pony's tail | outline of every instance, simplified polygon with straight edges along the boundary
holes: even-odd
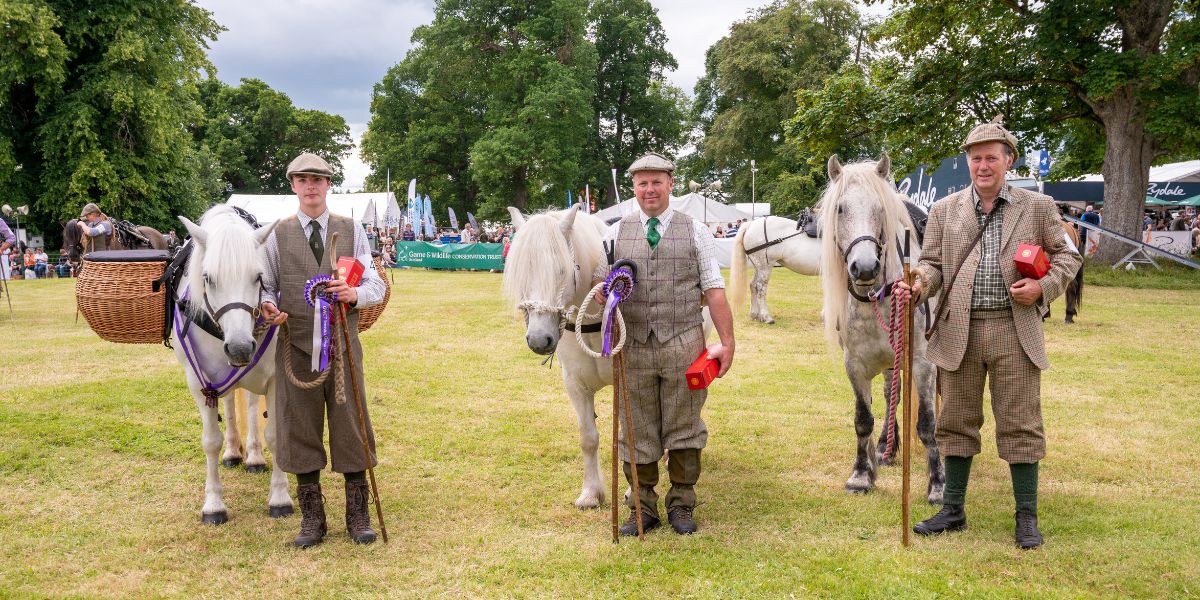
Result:
[[[731,260],[729,300],[733,314],[737,315],[746,303],[748,290],[747,271],[747,257],[744,245],[744,238],[749,228],[745,223],[739,230],[734,241]]]

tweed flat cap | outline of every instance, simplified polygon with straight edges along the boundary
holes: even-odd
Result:
[[[80,219],[94,213],[99,214],[102,212],[96,203],[88,203],[83,206],[80,215]]]
[[[303,153],[292,161],[288,166],[286,176],[289,180],[293,175],[300,174],[306,174],[323,176],[328,178],[332,178],[333,172],[329,164],[319,156],[311,153]]]
[[[648,153],[633,162],[627,170],[627,173],[632,174],[641,171],[663,171],[671,174],[675,169],[675,164],[670,160],[660,154],[654,153]]]
[[[981,124],[975,127],[968,135],[960,148],[966,153],[969,147],[977,144],[991,142],[1002,142],[1012,150],[1014,155],[1019,154],[1016,138],[1002,124],[1002,116],[998,115],[989,122]]]

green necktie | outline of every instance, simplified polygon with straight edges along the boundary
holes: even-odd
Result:
[[[657,244],[661,240],[661,235],[657,230],[657,226],[659,223],[659,219],[655,217],[649,217],[646,237],[649,244],[652,249],[656,248]]]
[[[309,245],[318,264],[320,264],[323,256],[323,244],[320,232],[321,228],[320,223],[314,219],[311,223],[311,233],[309,237]]]

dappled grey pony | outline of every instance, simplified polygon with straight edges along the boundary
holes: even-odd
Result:
[[[854,492],[866,492],[874,488],[878,466],[883,462],[888,430],[886,423],[877,448],[873,436],[871,381],[882,372],[885,378],[885,391],[890,389],[895,354],[880,320],[887,324],[891,306],[883,297],[891,283],[902,278],[901,253],[905,228],[913,229],[912,220],[892,180],[889,158],[885,155],[877,162],[860,162],[843,167],[834,155],[828,161],[829,184],[818,205],[821,219],[823,315],[827,341],[842,348],[845,370],[856,397],[855,430],[858,438],[856,459],[845,489]],[[945,476],[935,438],[936,369],[925,357],[926,342],[923,334],[927,314],[918,311],[914,318],[913,352],[914,388],[919,394],[917,434],[926,447],[929,475],[926,500],[934,504],[941,503]],[[894,448],[900,448],[899,428],[893,423]],[[911,245],[915,263],[921,249],[915,239]]]

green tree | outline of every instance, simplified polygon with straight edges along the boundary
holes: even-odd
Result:
[[[507,204],[524,209],[559,203],[580,176],[591,124],[596,58],[594,46],[585,39],[587,6],[585,0],[538,0],[517,4],[495,0],[440,0],[436,6],[434,22],[413,32],[418,46],[376,86],[371,129],[364,143],[364,158],[373,165],[372,186],[378,185],[386,167],[417,166],[397,177],[430,173],[430,185],[460,193],[450,205],[469,209],[474,205],[482,217],[502,218]],[[408,153],[397,157],[397,147]],[[440,205],[449,199],[435,198]]]
[[[1048,147],[1057,159],[1052,174],[1060,178],[1100,169],[1105,179],[1105,226],[1135,237],[1139,229],[1150,167],[1155,163],[1200,154],[1200,4],[1194,0],[1125,0],[1118,3],[1057,0],[1042,3],[932,0],[902,0],[881,31],[882,42],[891,52],[863,74],[843,73],[846,77],[817,94],[802,94],[789,133],[797,148],[818,152],[853,144],[848,133],[876,138],[894,150],[902,169],[952,156],[969,128],[1000,113],[1027,148]],[[836,105],[859,116],[856,127],[849,129],[819,115],[824,108]],[[1120,244],[1104,244],[1097,258],[1111,264],[1129,251]],[[857,75],[862,81],[847,85]]]
[[[597,54],[596,91],[593,103],[594,118],[592,152],[585,177],[589,183],[602,185],[608,188],[607,198],[617,197],[612,187],[611,168],[617,168],[619,175],[639,156],[651,150],[674,155],[685,140],[685,127],[688,117],[689,101],[683,91],[666,83],[664,72],[679,65],[665,47],[667,39],[656,11],[647,0],[594,0],[589,14],[590,28]]]
[[[777,0],[731,28],[731,32],[706,51],[706,74],[697,84],[694,117],[703,135],[695,140],[701,158],[688,161],[689,167],[705,171],[706,179],[723,179],[734,197],[748,202],[751,196],[750,160],[757,160],[758,199],[773,203],[773,211],[780,214],[808,203],[815,190],[813,179],[794,158],[783,151],[783,123],[796,113],[796,95],[799,90],[822,87],[825,79],[854,57],[862,28],[859,15],[852,4],[844,0]]]
[[[304,152],[312,152],[325,158],[334,170],[334,184],[342,180],[342,159],[353,147],[348,126],[343,117],[316,110],[297,108],[287,96],[257,79],[242,79],[239,86],[233,87],[211,78],[199,84],[200,100],[205,110],[205,118],[193,132],[196,141],[214,156],[221,169],[221,177],[227,189],[247,193],[290,193],[290,185],[285,176],[286,167],[292,159]]]
[[[79,207],[93,200],[114,216],[162,227],[171,226],[177,213],[196,215],[216,196],[219,188],[208,154],[196,149],[185,128],[203,118],[195,93],[201,70],[214,71],[204,52],[220,30],[208,12],[184,0],[132,0],[110,4],[64,0],[0,1],[0,164],[0,180],[12,202],[31,203],[33,225],[56,237],[58,222],[78,215]]]

